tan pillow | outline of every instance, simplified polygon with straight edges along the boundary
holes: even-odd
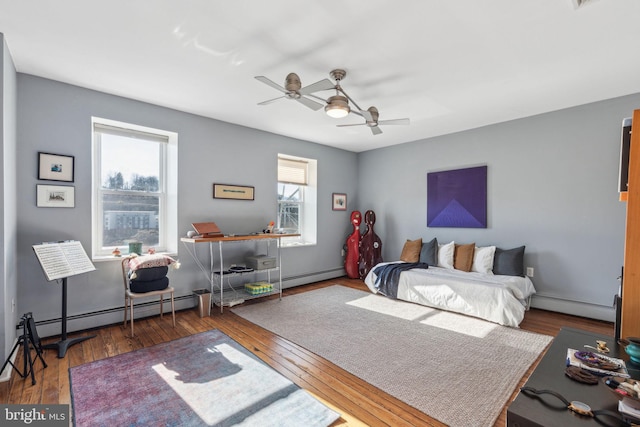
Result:
[[[454,267],[455,269],[467,272],[471,271],[471,268],[473,264],[474,253],[475,247],[475,243],[469,243],[471,244],[460,245],[456,244],[454,254]]]
[[[420,254],[422,246],[422,238],[412,241],[408,240],[406,241],[401,254],[400,259],[401,261],[414,263],[419,262]]]

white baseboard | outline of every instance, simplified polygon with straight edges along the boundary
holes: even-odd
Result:
[[[84,317],[67,321],[67,332],[69,333],[123,322],[123,309],[110,312],[97,314]],[[331,270],[295,277],[283,278],[283,288],[287,288],[341,277],[345,274],[343,268],[336,268]],[[61,326],[60,321],[50,323],[37,325],[38,335],[43,338],[60,335],[61,333]],[[159,308],[157,304],[153,304],[148,306],[139,307],[135,309],[135,317],[136,319],[159,314]],[[188,298],[175,301],[175,309],[179,310],[192,308],[197,304],[195,299]],[[165,299],[164,314],[170,313],[169,303]]]
[[[614,307],[610,307],[582,302],[573,301],[547,296],[537,294],[532,297],[531,307],[557,312],[583,317],[611,322],[615,322],[615,311]]]
[[[5,382],[10,380],[13,369],[12,365],[8,363],[4,370],[0,374],[0,383]],[[15,363],[15,360],[17,356],[18,351],[15,351],[11,356],[10,361],[12,364]],[[17,342],[17,339],[15,339],[13,345],[12,344],[12,349],[14,348]]]
[[[333,270],[296,277],[283,279],[283,289],[328,280],[334,279],[345,275],[344,269],[335,269]]]
[[[73,320],[68,320],[67,325],[67,332],[71,333],[104,326],[112,324],[123,323],[124,317],[124,307],[114,312],[93,315]],[[50,324],[37,325],[37,329],[38,335],[42,338],[61,335],[61,323],[58,321]],[[147,306],[139,307],[135,308],[135,318],[140,319],[149,316],[154,316],[159,314],[159,306],[157,303]],[[186,309],[193,308],[196,300],[188,299],[174,301],[176,311]],[[170,303],[165,299],[164,312],[164,316],[171,316]]]

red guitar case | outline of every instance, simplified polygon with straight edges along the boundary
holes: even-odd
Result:
[[[344,267],[347,275],[350,278],[359,278],[359,273],[358,271],[360,254],[359,256],[360,236],[360,226],[362,219],[361,213],[358,211],[353,211],[351,214],[351,223],[354,228],[352,233],[347,238],[345,246],[346,250],[346,255],[344,263]]]
[[[374,211],[368,210],[365,214],[364,219],[367,226],[367,230],[363,235],[360,242],[359,278],[364,279],[372,268],[379,263],[383,261],[381,253],[382,253],[382,242],[379,236],[374,231],[374,226],[376,219]]]

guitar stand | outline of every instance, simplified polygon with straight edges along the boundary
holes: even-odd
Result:
[[[34,364],[36,360],[31,358],[31,346],[36,350],[36,357],[42,361],[44,368],[48,367],[42,356],[43,350],[35,325],[31,312],[24,314],[21,318],[21,323],[17,326],[22,326],[23,330],[23,334],[19,338],[5,362],[0,370],[1,374],[9,363],[17,371],[21,378],[26,378],[30,373],[32,381],[32,385],[36,384],[34,369]],[[14,353],[21,345],[23,348],[23,370],[22,372],[10,361]]]

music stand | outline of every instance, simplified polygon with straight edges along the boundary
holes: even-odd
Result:
[[[57,349],[58,353],[58,358],[64,358],[68,347],[91,338],[95,337],[95,335],[70,338],[67,337],[67,279],[66,277],[62,279],[62,304],[61,335],[60,341],[52,343],[46,344],[42,347],[45,349]]]
[[[39,245],[34,245],[33,248],[46,276],[49,281],[61,279],[62,283],[62,317],[61,324],[62,332],[60,341],[44,345],[43,348],[48,349],[58,349],[58,358],[63,358],[68,348],[73,345],[91,338],[95,337],[95,335],[72,338],[67,338],[67,278],[79,274],[95,270],[95,266],[92,264],[79,241],[63,241],[59,242],[44,243]]]

